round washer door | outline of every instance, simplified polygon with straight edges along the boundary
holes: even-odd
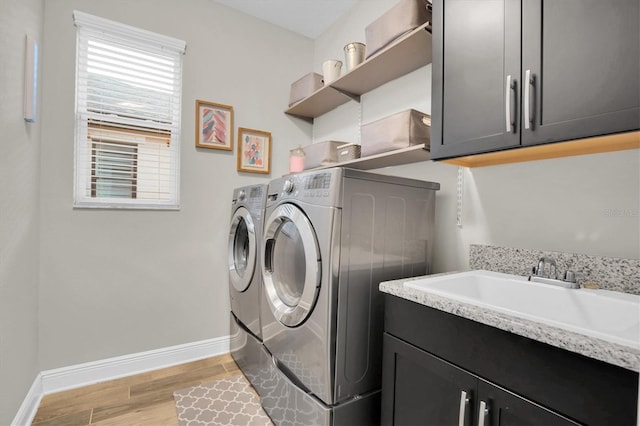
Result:
[[[264,261],[262,266],[264,291],[270,308],[276,319],[283,324],[290,327],[294,327],[304,322],[311,312],[317,297],[320,283],[321,271],[321,264],[316,235],[310,222],[304,213],[299,208],[292,204],[283,204],[275,209],[265,223],[264,232]]]
[[[228,258],[230,282],[235,290],[242,292],[246,290],[250,284],[254,274],[257,255],[257,251],[255,229],[254,223],[250,213],[246,208],[240,207],[235,212],[232,218],[229,236],[228,251]]]

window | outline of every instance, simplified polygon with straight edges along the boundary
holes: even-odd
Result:
[[[137,191],[136,170],[135,163],[137,159],[137,147],[123,144],[106,144],[99,142],[92,144],[92,156],[91,197],[105,197],[137,199]]]
[[[77,40],[75,176],[75,207],[179,208],[179,154],[181,107],[182,56],[185,50],[185,42],[76,11],[73,17],[77,28]]]

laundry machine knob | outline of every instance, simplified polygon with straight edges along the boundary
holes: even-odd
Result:
[[[289,193],[290,193],[293,191],[294,187],[294,183],[290,180],[286,180],[284,183],[283,188],[284,192]]]
[[[243,190],[241,190],[238,195],[238,199],[241,201],[244,201],[246,197],[246,192]]]

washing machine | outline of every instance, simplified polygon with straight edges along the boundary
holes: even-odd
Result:
[[[343,168],[332,168],[292,175],[273,180],[268,187],[262,246],[263,293],[261,311],[263,344],[271,359],[271,384],[261,396],[261,403],[276,424],[297,424],[346,425],[379,423],[384,302],[378,287],[381,281],[430,274],[433,244],[436,183],[390,176]]]
[[[243,372],[259,393],[261,387],[258,382],[264,359],[262,355],[262,333],[260,323],[260,311],[262,280],[260,269],[260,258],[262,231],[267,185],[255,185],[235,189],[233,192],[231,217],[228,246],[229,288],[231,310],[230,321],[230,353]]]

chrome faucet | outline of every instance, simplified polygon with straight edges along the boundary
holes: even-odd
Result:
[[[541,257],[538,262],[538,266],[534,268],[534,275],[540,277],[544,278],[557,279],[557,267],[556,263],[554,259],[550,257]]]
[[[539,260],[537,266],[532,267],[532,274],[529,278],[529,281],[560,286],[562,287],[576,289],[581,287],[576,281],[576,276],[579,274],[570,270],[565,271],[564,279],[558,279],[557,266],[555,260],[550,257],[543,256]]]

